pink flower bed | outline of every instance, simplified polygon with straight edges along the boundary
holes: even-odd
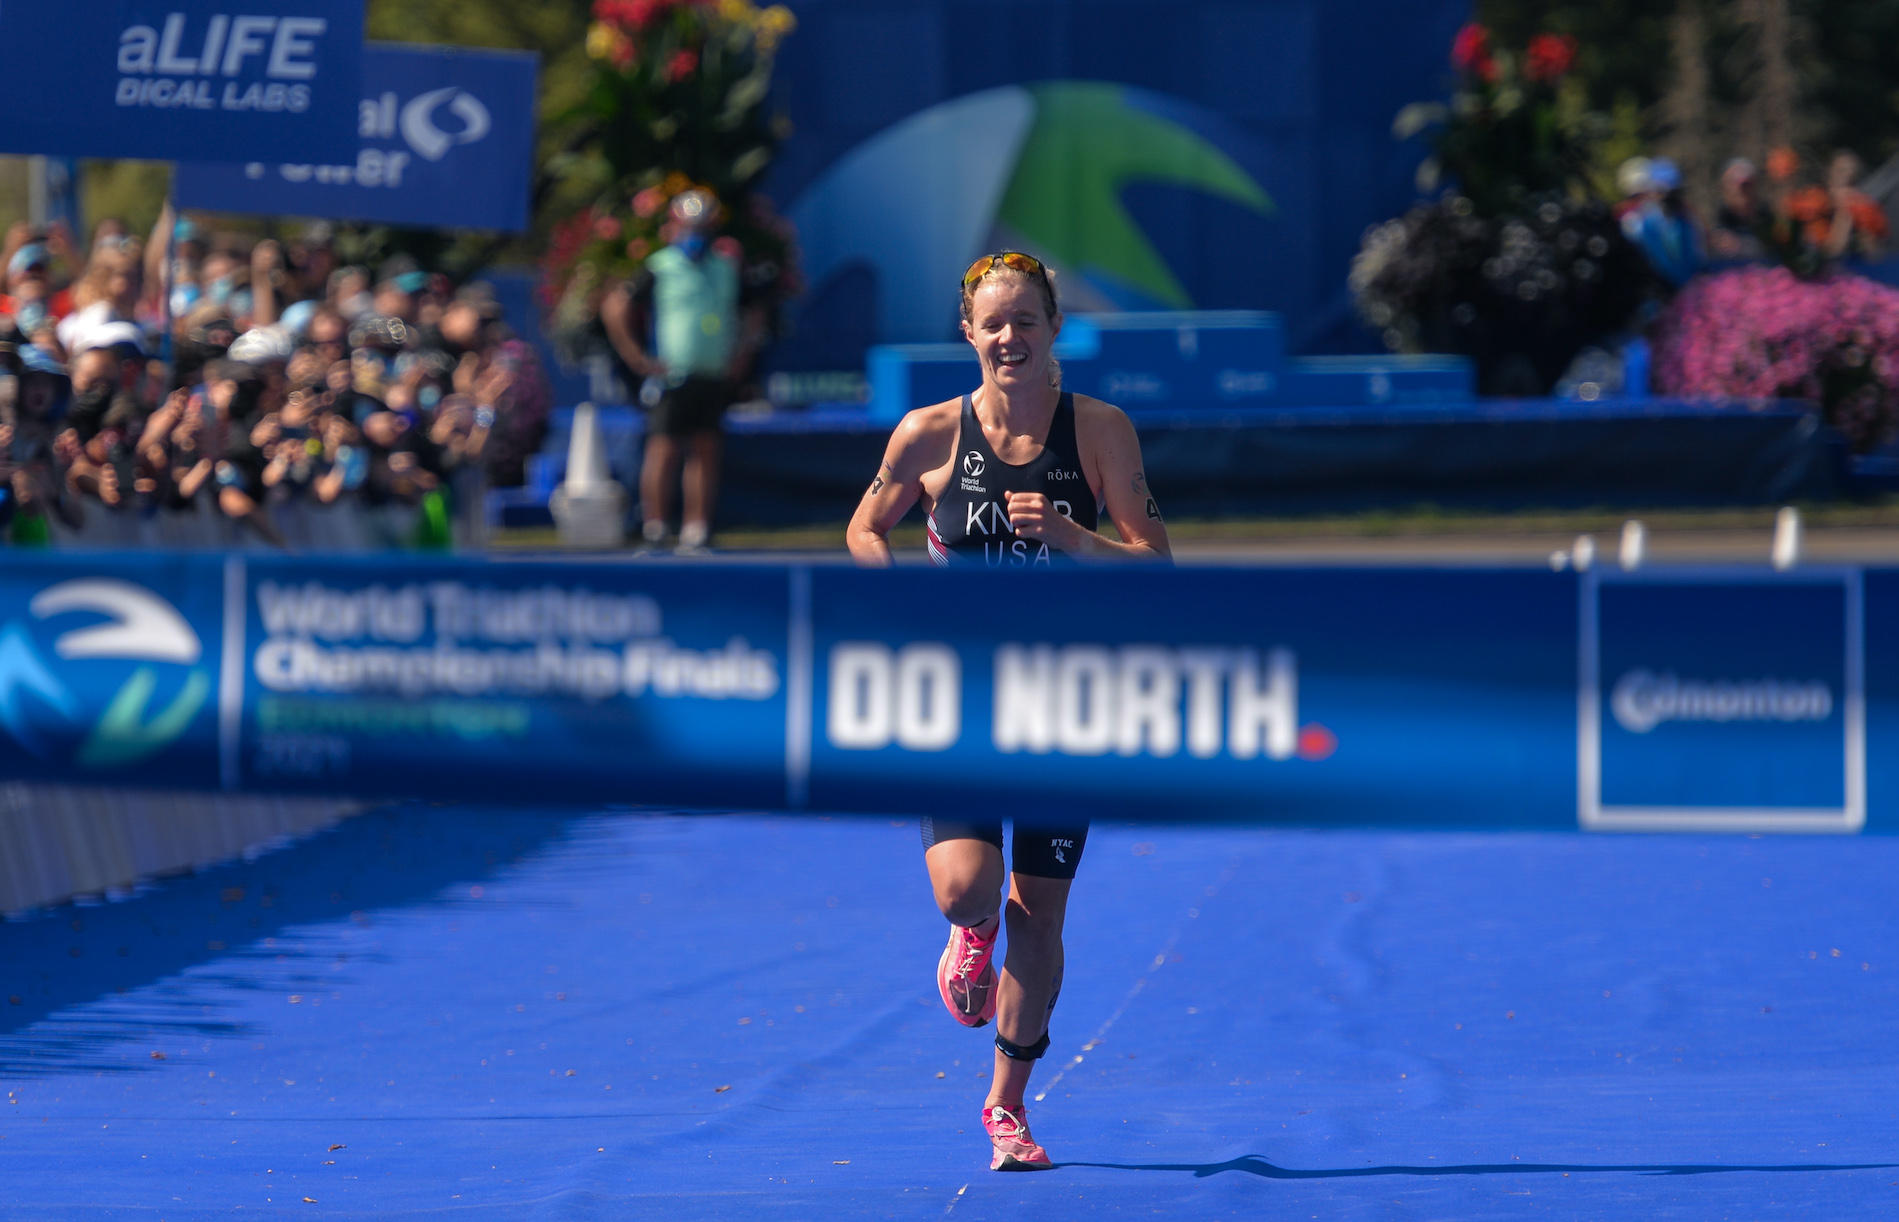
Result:
[[[1866,451],[1891,438],[1899,416],[1899,291],[1857,276],[1836,274],[1805,281],[1783,267],[1745,267],[1698,280],[1678,295],[1659,317],[1653,334],[1655,387],[1660,394],[1685,397],[1791,397],[1821,402],[1829,422],[1846,435],[1856,450]]]

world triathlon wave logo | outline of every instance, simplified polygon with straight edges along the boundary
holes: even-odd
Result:
[[[1276,205],[1241,161],[1258,161],[1251,138],[1211,110],[1158,93],[1110,82],[1062,81],[992,89],[947,101],[911,116],[852,149],[806,190],[792,210],[811,282],[816,285],[853,266],[868,265],[877,276],[878,334],[887,343],[945,339],[951,305],[946,290],[974,257],[1006,246],[1037,254],[1061,272],[1068,302],[1080,309],[1189,309],[1198,304],[1123,202],[1128,187],[1147,184],[1191,189],[1269,219]]]
[[[71,761],[85,768],[116,768],[148,758],[184,734],[205,703],[211,688],[209,673],[198,665],[203,654],[201,639],[175,607],[146,588],[117,579],[91,578],[62,582],[40,591],[27,605],[31,618],[51,622],[72,615],[89,615],[93,622],[66,630],[52,641],[50,661],[28,623],[15,618],[0,628],[0,730],[36,758],[51,762],[72,748]],[[93,662],[139,663],[118,685],[96,718],[90,714]],[[162,685],[174,690],[164,708],[148,717],[148,709]],[[125,671],[120,664],[103,668],[107,686]]]

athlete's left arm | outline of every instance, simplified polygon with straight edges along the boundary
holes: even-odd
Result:
[[[1011,494],[1008,511],[1013,529],[1019,536],[1041,538],[1074,556],[1099,559],[1171,561],[1171,546],[1156,502],[1146,483],[1138,438],[1130,420],[1119,408],[1079,394],[1075,399],[1077,443],[1085,475],[1125,542],[1114,542],[1057,514],[1042,494]]]

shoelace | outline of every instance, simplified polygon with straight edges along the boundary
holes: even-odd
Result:
[[[991,1134],[995,1136],[1011,1139],[1027,1139],[1028,1132],[1025,1121],[1004,1107],[998,1106],[990,1108],[989,1115],[993,1124],[998,1118],[1005,1119],[1015,1127],[1011,1130]]]
[[[956,974],[958,978],[968,979],[972,974],[974,967],[987,947],[993,943],[993,938],[981,941],[976,940],[973,930],[964,928],[963,937],[965,949]]]

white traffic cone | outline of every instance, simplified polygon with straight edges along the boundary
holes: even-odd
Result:
[[[611,478],[597,409],[593,403],[582,403],[575,408],[565,480],[551,493],[550,508],[556,522],[558,539],[562,546],[593,549],[616,548],[624,545],[628,495],[626,489]]]

